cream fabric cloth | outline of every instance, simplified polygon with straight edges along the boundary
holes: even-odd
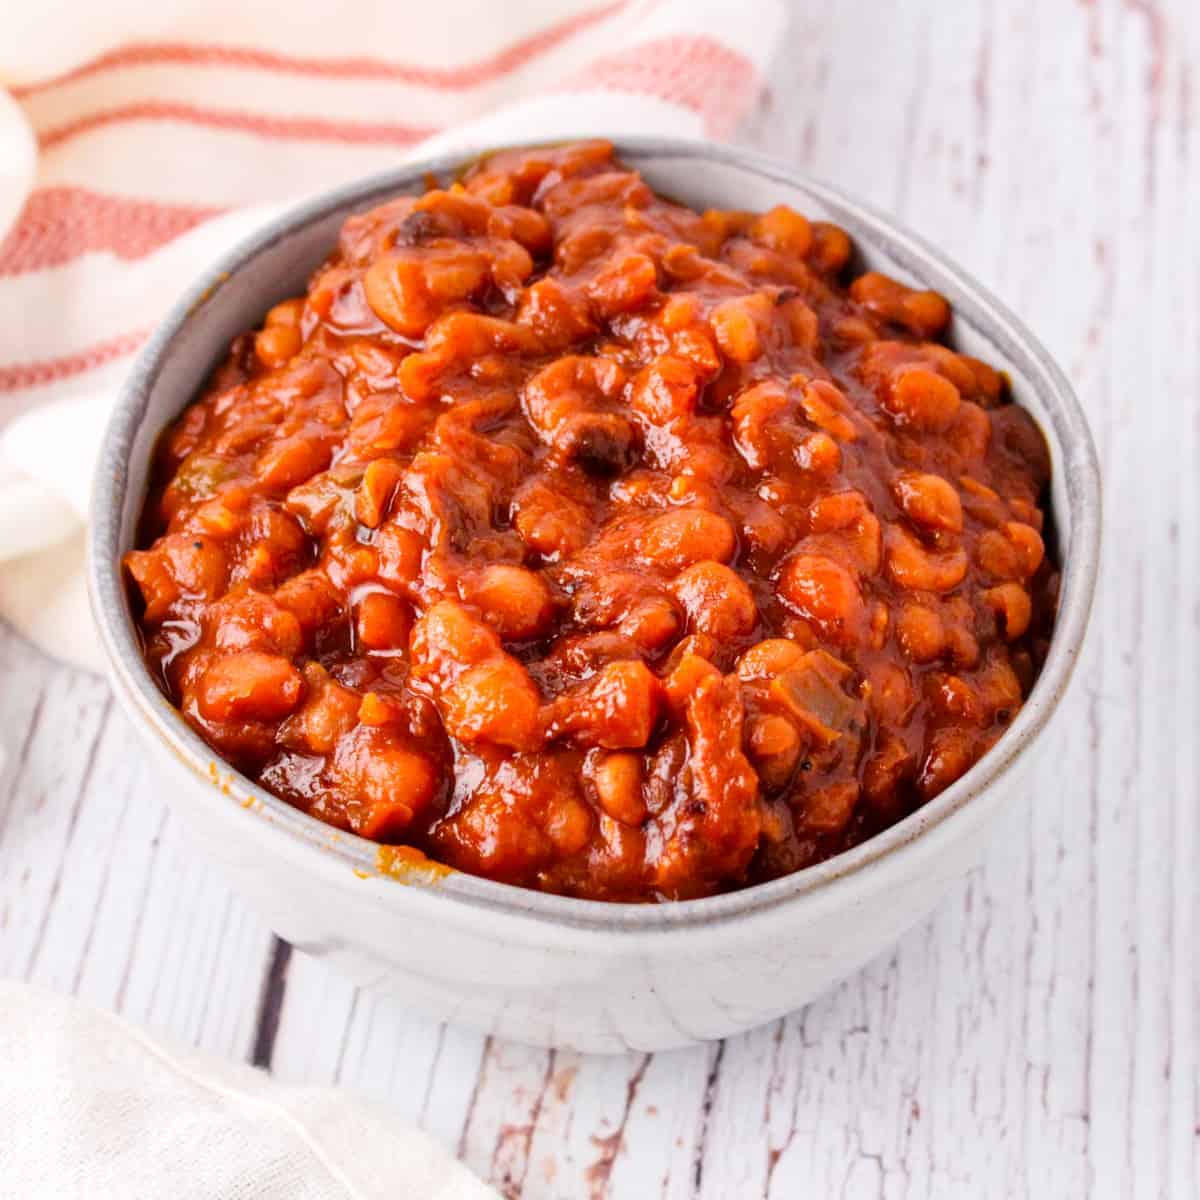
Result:
[[[147,332],[200,265],[241,237],[277,206],[420,154],[477,143],[628,133],[728,137],[758,91],[782,21],[781,0],[448,0],[439,3],[301,0],[111,0],[94,7],[81,0],[0,6],[0,125],[0,232],[21,211],[0,252],[0,614],[51,653],[99,670],[82,579],[82,529],[96,446],[117,386]]]
[[[141,1197],[210,1200],[494,1200],[498,1196],[423,1132],[396,1126],[383,1112],[328,1089],[282,1087],[257,1069],[171,1050],[118,1019],[46,992],[10,983],[0,985],[0,1199],[129,1200]]]

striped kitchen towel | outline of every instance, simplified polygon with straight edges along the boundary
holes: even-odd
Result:
[[[94,7],[75,0],[43,0],[0,10],[0,565],[0,614],[56,655],[94,666],[96,652],[83,596],[80,533],[95,447],[115,389],[155,322],[201,266],[280,205],[421,154],[475,143],[650,132],[696,137],[727,138],[756,96],[783,20],[781,0],[463,0],[315,3],[305,0],[112,0]]]

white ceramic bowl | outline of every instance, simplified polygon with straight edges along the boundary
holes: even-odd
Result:
[[[452,177],[471,154],[423,162],[346,187],[286,214],[213,265],[173,309],[139,358],[118,403],[103,445],[90,537],[90,585],[115,693],[171,782],[169,794],[199,838],[281,936],[365,984],[392,991],[417,1010],[518,1041],[596,1051],[661,1049],[737,1033],[795,1009],[867,961],[928,913],[950,884],[973,865],[999,807],[1022,800],[1022,774],[1067,686],[1087,625],[1098,560],[1100,507],[1098,467],[1089,431],[1069,384],[1047,354],[1013,316],[929,246],[836,190],[758,156],[711,145],[654,139],[620,139],[617,150],[654,188],[693,205],[762,210],[781,202],[844,227],[855,239],[864,265],[943,293],[953,304],[955,345],[1008,371],[1017,397],[1046,432],[1053,463],[1052,504],[1063,568],[1060,612],[1049,655],[1031,696],[997,746],[960,780],[914,814],[850,852],[790,876],[719,897],[656,905],[619,905],[546,895],[462,874],[380,868],[377,846],[308,817],[220,763],[161,694],[144,666],[119,564],[134,537],[156,438],[193,398],[236,334],[257,325],[270,305],[303,290],[310,272],[327,254],[345,217],[396,194],[421,190],[428,176]]]

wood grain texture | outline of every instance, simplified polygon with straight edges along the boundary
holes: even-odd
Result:
[[[1005,814],[984,864],[893,951],[802,1012],[724,1044],[665,1054],[598,1059],[517,1047],[418,1019],[345,983],[302,955],[288,956],[191,848],[102,683],[51,664],[0,629],[0,971],[76,993],[207,1050],[267,1062],[284,1080],[341,1084],[389,1103],[399,1119],[420,1123],[513,1197],[620,1197],[1192,1197],[1200,1192],[1200,975],[1197,969],[1200,611],[1200,135],[1195,124],[1200,65],[1200,7],[1186,0],[1022,0],[799,3],[763,102],[741,139],[843,186],[938,241],[1037,330],[1074,380],[1099,440],[1106,489],[1105,560],[1091,643],[1023,806]]]

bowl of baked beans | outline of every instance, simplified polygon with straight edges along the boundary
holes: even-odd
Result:
[[[294,208],[210,268],[152,337],[126,387],[104,444],[90,546],[93,601],[117,696],[165,767],[198,839],[230,867],[281,936],[427,1012],[522,1040],[594,1050],[653,1049],[732,1034],[793,1009],[885,947],[972,865],[1001,804],[1017,802],[1022,774],[1067,684],[1085,632],[1098,555],[1100,504],[1096,453],[1066,378],[1018,321],[930,246],[837,191],[749,153],[683,142],[624,139],[498,149],[408,166]]]

